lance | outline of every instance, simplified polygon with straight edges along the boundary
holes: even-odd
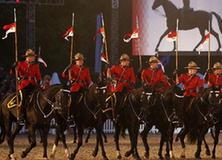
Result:
[[[70,63],[69,61],[70,65],[68,66],[71,66],[72,65],[73,57],[74,41],[74,13],[72,13],[72,29],[73,35],[71,37],[70,52]],[[69,81],[71,81],[71,74],[70,69],[68,75],[69,73]]]
[[[139,28],[139,23],[138,16],[136,16],[136,28],[138,31],[138,39],[137,43],[139,58],[139,70],[143,69],[142,68],[142,59],[140,51],[140,41]]]
[[[208,49],[208,69],[210,69],[211,63],[211,57],[210,44],[210,39],[211,29],[211,25],[210,27],[211,23],[209,19],[208,28],[209,32],[209,36]]]
[[[176,25],[176,69],[178,72],[179,64],[179,59],[178,46],[178,38],[179,40],[178,36],[179,38],[178,28],[179,24],[179,20],[177,18]],[[179,80],[178,79],[178,73],[176,73],[176,82],[177,84]]]
[[[17,105],[16,109],[17,107],[16,111],[17,121],[19,118],[20,111],[19,106],[20,108],[19,103],[19,97],[18,82],[18,70],[17,66],[18,58],[18,48],[17,33],[17,23],[16,14],[16,10],[14,7],[14,21],[16,25],[15,28],[15,37],[14,41],[15,45],[15,61],[16,63],[15,70],[16,86],[16,107]]]

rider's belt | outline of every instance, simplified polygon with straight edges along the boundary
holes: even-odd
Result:
[[[25,77],[21,78],[21,80],[35,80],[35,78],[33,77]]]

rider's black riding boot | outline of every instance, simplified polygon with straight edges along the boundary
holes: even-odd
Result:
[[[25,118],[24,111],[23,110],[25,109],[21,108],[19,116],[17,122],[19,125],[25,125]]]

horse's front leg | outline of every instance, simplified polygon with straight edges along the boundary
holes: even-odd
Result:
[[[55,158],[56,149],[58,145],[59,140],[59,136],[60,132],[59,128],[57,125],[56,131],[56,135],[53,146],[52,151],[50,155],[50,158],[53,159]]]
[[[147,142],[147,137],[149,132],[152,127],[152,125],[146,124],[143,131],[142,131],[140,135],[142,139],[145,150],[144,157],[147,159],[149,159],[149,146]]]
[[[29,139],[29,144],[27,148],[23,151],[21,157],[24,158],[25,158],[30,151],[36,146],[36,138],[35,131],[36,129],[34,125],[28,125],[28,129]]]
[[[170,134],[168,135],[170,135],[169,139],[170,147],[170,158],[174,158],[173,147],[173,143],[174,133],[174,129],[175,129],[172,125],[172,128],[170,130]]]
[[[216,126],[215,129],[216,127],[215,133],[214,144],[212,152],[212,158],[215,159],[216,157],[215,153],[216,151],[216,145],[218,144],[220,131],[219,127]]]
[[[205,135],[203,140],[205,145],[206,152],[205,150],[205,152],[207,156],[210,156],[211,152],[210,154],[210,150],[209,147],[205,138]]]
[[[70,157],[70,160],[74,160],[79,150],[82,145],[83,137],[83,128],[81,126],[77,126],[78,130],[78,141],[77,146],[73,152],[72,153]]]
[[[96,133],[96,143],[93,153],[92,151],[92,156],[95,157],[96,157],[98,153],[98,152],[99,147],[98,149],[99,145],[100,140],[98,136],[99,132],[98,134],[99,130],[97,128]]]
[[[14,156],[14,142],[12,137],[11,128],[12,122],[10,120],[6,120],[4,126],[5,124],[5,133],[6,139],[9,149],[8,159],[15,160],[16,158]]]
[[[89,137],[90,139],[91,132],[93,129],[94,128],[89,128],[86,139],[85,138],[85,143],[88,143]]]
[[[160,50],[158,49],[160,44],[162,40],[170,31],[168,28],[160,37],[160,38],[156,46],[155,51],[156,51]]]
[[[115,128],[114,138],[116,149],[116,157],[117,159],[121,159],[122,157],[120,151],[119,142],[119,138],[121,130],[121,126],[119,124],[115,123],[114,122]]]
[[[162,160],[163,158],[162,154],[162,150],[164,142],[164,140],[163,133],[161,133],[161,137],[160,142],[158,154],[159,155],[159,159]]]
[[[139,124],[135,124],[135,126],[133,126],[132,123],[129,127],[128,125],[129,131],[130,141],[131,145],[131,149],[128,151],[127,151],[125,155],[128,156],[131,154],[133,154],[133,156],[136,160],[140,160],[141,159],[138,152],[137,147],[137,143],[139,128]]]
[[[48,143],[47,138],[48,140],[48,133],[50,125],[49,127],[49,125],[45,125],[43,129],[43,134],[42,138],[43,144],[43,158],[47,158],[47,149]]]
[[[187,127],[184,127],[180,132],[178,135],[179,135],[180,142],[182,147],[182,152],[180,156],[181,158],[185,158],[186,157],[185,142],[184,141],[185,137],[189,130],[188,131]]]
[[[101,125],[96,128],[97,132],[97,140],[98,138],[97,142],[99,140],[100,145],[102,153],[103,159],[104,160],[108,160],[108,156],[107,158],[106,154],[103,141],[102,135],[102,131],[103,125]]]

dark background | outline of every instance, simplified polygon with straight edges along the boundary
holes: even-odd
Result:
[[[74,52],[81,52],[85,55],[86,61],[86,65],[90,67],[92,72],[94,68],[95,54],[95,42],[94,37],[96,33],[96,15],[102,12],[104,15],[106,32],[108,39],[107,38],[108,48],[110,43],[109,39],[111,14],[111,0],[65,0],[65,6],[37,6],[36,13],[36,52],[38,52],[38,47],[41,46],[41,55],[48,65],[47,71],[43,69],[43,73],[50,73],[54,71],[61,72],[69,62],[70,43],[63,39],[63,35],[66,30],[71,24],[71,16],[73,11],[75,14],[75,27],[74,48]],[[17,21],[19,56],[23,55],[27,49],[26,46],[25,27],[26,21],[25,17],[26,9],[26,5],[22,4],[12,5],[14,4],[0,4],[0,27],[1,29],[0,34],[2,37],[5,33],[2,29],[3,25],[8,24],[13,22],[13,8],[17,8]],[[131,0],[120,0],[120,8],[121,6],[120,15],[120,37],[121,41],[120,50],[122,52],[130,52],[130,44],[123,44],[121,36],[123,35],[131,30]],[[8,68],[14,63],[14,37],[10,33],[8,38],[4,40],[0,39],[0,66]]]
[[[71,16],[73,11],[75,14],[75,26],[74,49],[75,52],[81,52],[85,55],[86,61],[86,65],[90,67],[92,73],[94,72],[95,54],[95,42],[93,38],[96,33],[96,15],[101,12],[104,14],[106,32],[107,36],[108,50],[111,43],[109,39],[110,35],[111,9],[111,0],[65,0],[65,6],[37,6],[36,13],[36,52],[38,52],[38,47],[41,46],[41,55],[48,65],[48,69],[42,69],[43,74],[55,72],[61,72],[69,62],[69,57],[70,43],[64,40],[62,36],[71,23]],[[13,22],[13,7],[17,8],[17,20],[19,56],[23,55],[26,50],[26,38],[25,40],[26,20],[25,16],[26,10],[26,5],[22,4],[13,5],[11,4],[0,4],[0,33],[1,37],[5,34],[2,29],[3,25]],[[120,0],[120,4],[119,15],[120,15],[119,26],[120,53],[127,53],[131,54],[131,43],[124,43],[122,39],[124,34],[131,31],[131,18],[132,8],[131,0]],[[8,38],[4,40],[0,39],[0,65],[8,69],[14,62],[14,40],[11,33]],[[201,67],[202,73],[207,67],[207,57],[205,52],[202,56],[198,56],[197,53],[186,56],[180,57],[180,67],[183,71],[183,68],[191,59],[197,61]],[[170,74],[175,67],[175,60],[174,53],[168,53],[160,53],[160,57],[170,56],[170,60],[166,67],[167,74]],[[212,57],[212,63],[221,60],[221,54],[211,53],[215,56]],[[138,70],[138,57],[132,57],[133,61],[132,62],[136,72]],[[148,59],[148,57],[143,57],[143,65]],[[186,55],[186,53],[179,53],[182,55]]]

